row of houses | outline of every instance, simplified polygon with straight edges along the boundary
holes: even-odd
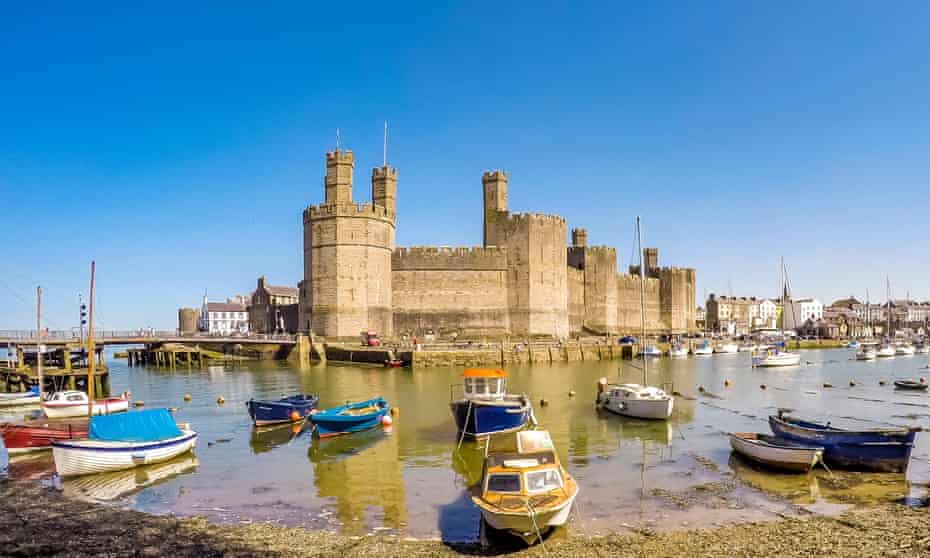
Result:
[[[191,309],[181,309],[179,313],[179,329],[182,334],[189,334],[199,332],[213,335],[293,333],[297,330],[298,318],[298,291],[296,287],[277,286],[269,285],[263,276],[258,278],[255,290],[248,295],[238,295],[223,302],[210,302],[205,293],[197,320],[185,320],[185,313],[197,312]]]
[[[745,335],[768,330],[793,330],[800,334],[826,338],[847,337],[873,337],[890,334],[913,334],[924,335],[930,324],[930,302],[920,302],[909,300],[895,300],[881,304],[862,303],[853,296],[839,300],[826,307],[816,298],[787,299],[787,305],[779,298],[736,297],[711,294],[706,301],[706,308],[698,310],[698,317],[704,317],[703,328],[710,332],[733,336]]]

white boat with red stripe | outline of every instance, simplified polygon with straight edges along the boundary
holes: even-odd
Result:
[[[45,415],[50,419],[88,416],[88,397],[86,393],[79,391],[61,391],[53,394],[44,404]],[[103,415],[127,411],[129,407],[129,397],[122,396],[113,398],[97,399],[93,401],[93,415]]]

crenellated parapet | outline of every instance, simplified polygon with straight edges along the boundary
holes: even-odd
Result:
[[[467,271],[487,270],[494,271],[507,271],[507,249],[502,247],[401,247],[394,250],[392,256],[392,271],[434,270]]]
[[[306,224],[313,220],[332,218],[336,217],[361,218],[368,218],[380,220],[393,223],[395,219],[395,213],[388,208],[368,202],[359,203],[351,202],[343,203],[326,203],[318,205],[313,205],[306,207],[303,213],[303,222]]]

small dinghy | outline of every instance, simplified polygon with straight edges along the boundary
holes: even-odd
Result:
[[[250,416],[256,426],[262,426],[301,421],[307,418],[312,410],[317,405],[319,397],[315,395],[298,394],[275,400],[258,400],[250,399],[246,404]]]
[[[179,429],[170,413],[165,409],[156,409],[111,416],[93,416],[89,422],[87,440],[53,441],[52,447],[56,470],[61,477],[77,476],[126,469],[166,461],[193,449],[196,443],[197,433],[187,428]]]
[[[0,407],[35,405],[39,404],[41,400],[37,385],[33,386],[30,391],[18,393],[0,393]]]
[[[81,439],[86,437],[88,428],[87,419],[80,419],[70,422],[42,419],[13,423],[0,424],[0,430],[4,445],[10,455],[14,455],[50,449],[52,441],[61,440]]]
[[[925,382],[915,380],[907,379],[902,380],[897,380],[893,381],[895,388],[906,390],[919,390],[923,391],[927,390],[930,386]]]
[[[380,425],[382,418],[391,410],[388,404],[382,397],[372,398],[372,399],[355,403],[350,403],[315,413],[310,415],[310,419],[314,425],[314,435],[321,437],[328,437],[362,431]]]
[[[514,434],[491,437],[487,447],[482,479],[471,499],[480,510],[483,518],[492,528],[509,532],[521,538],[528,544],[541,541],[546,532],[567,522],[571,509],[579,490],[577,483],[561,464],[548,432],[543,430],[518,432]]]
[[[47,417],[52,419],[88,416],[88,395],[81,391],[65,391],[54,393],[45,403],[45,413]],[[129,400],[125,397],[116,397],[114,398],[98,399],[93,402],[93,415],[104,415],[127,411],[129,407]]]
[[[884,429],[862,430],[850,430],[834,427],[830,423],[824,424],[806,421],[784,414],[786,410],[779,410],[778,415],[769,416],[770,427],[776,436],[806,445],[824,447],[824,460],[828,465],[855,470],[890,472],[906,472],[911,453],[917,433],[921,428],[888,427]]]
[[[823,458],[823,447],[805,445],[793,442],[770,435],[753,433],[737,433],[730,433],[730,445],[736,453],[750,460],[774,469],[797,472],[807,472]]]

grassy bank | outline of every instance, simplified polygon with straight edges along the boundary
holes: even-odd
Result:
[[[65,556],[161,556],[205,558],[215,556],[365,556],[371,558],[394,556],[407,558],[502,554],[502,549],[487,550],[478,545],[447,545],[438,541],[419,541],[388,536],[352,537],[265,524],[230,526],[212,525],[199,518],[183,519],[152,515],[67,499],[55,491],[29,483],[0,482],[0,556],[60,555]],[[590,539],[574,537],[527,549],[515,548],[509,555],[524,557],[568,556],[575,557],[717,557],[726,556],[755,557],[771,556],[786,557],[830,556],[847,557],[893,556],[927,556],[930,552],[929,512],[895,505],[848,512],[840,517],[808,517],[761,524],[746,524],[701,531],[686,531],[660,534],[644,533]]]

